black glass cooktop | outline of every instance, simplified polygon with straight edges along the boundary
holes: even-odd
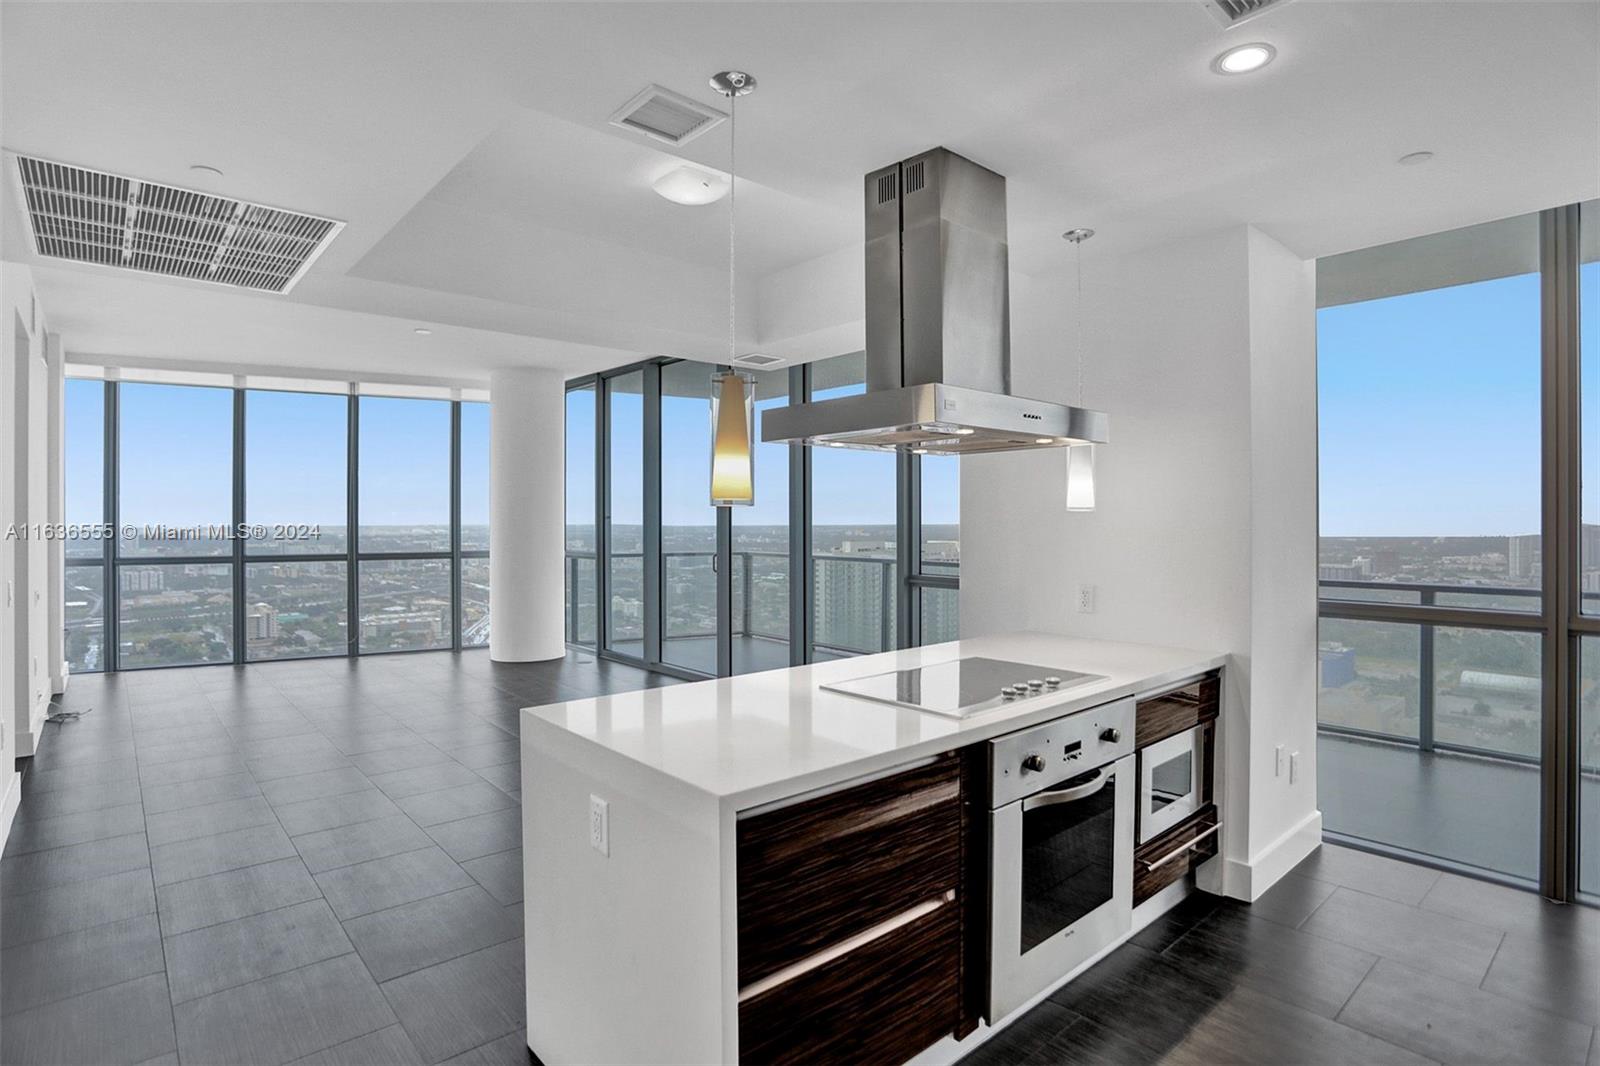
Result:
[[[825,690],[958,718],[1104,679],[1103,676],[1041,665],[979,657],[971,657],[909,669],[881,673],[820,685]]]

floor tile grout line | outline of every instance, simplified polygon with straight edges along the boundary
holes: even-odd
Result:
[[[312,966],[345,958],[358,954],[352,942],[349,949],[335,954],[283,970],[254,977],[181,1000],[173,999],[172,1004],[175,1012],[178,1007],[188,1004],[195,1003],[215,995],[246,987],[264,981],[283,976]],[[171,984],[169,975],[169,995],[173,995],[170,990]]]
[[[1367,968],[1362,977],[1351,990],[1333,1016],[1332,1020],[1337,1022],[1361,988],[1371,976],[1380,961],[1384,961],[1384,956],[1374,954],[1373,961]]]
[[[1494,964],[1505,944],[1509,933],[1502,931],[1500,938],[1485,970],[1476,987],[1484,991],[1492,991],[1485,988],[1485,984]]]
[[[159,887],[155,882],[155,869],[149,841],[149,812],[143,803],[143,784],[141,779],[140,787],[141,807],[144,812],[144,836],[146,844],[146,855],[152,888],[152,897],[155,903],[155,917],[158,942],[162,954],[163,978],[167,992],[166,999],[169,1011],[169,1022],[171,1026],[173,1055],[182,1063],[182,1056],[179,1044],[175,1006],[172,1002],[172,987],[163,921],[160,911]],[[135,756],[136,770],[143,768],[136,749]]]

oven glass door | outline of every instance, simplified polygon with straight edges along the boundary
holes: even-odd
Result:
[[[1117,769],[1113,765],[1070,779],[1054,789],[1024,799],[1022,815],[1020,952],[1025,953],[1065,930],[1112,900],[1115,890]]]
[[[1151,745],[1140,752],[1140,843],[1148,842],[1196,813],[1203,804],[1201,793],[1202,745],[1202,727],[1197,727]]]
[[[990,980],[990,1022],[1002,1019],[1131,930],[1135,806],[1138,781],[1135,756],[1129,754],[1089,774],[1051,784],[1048,788],[991,811]]]

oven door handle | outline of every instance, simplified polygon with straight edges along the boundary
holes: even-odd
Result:
[[[1023,812],[1039,808],[1072,802],[1083,799],[1100,791],[1112,778],[1109,770],[1104,768],[1097,772],[1096,777],[1082,785],[1055,791],[1042,792],[1026,798],[1022,802]]]

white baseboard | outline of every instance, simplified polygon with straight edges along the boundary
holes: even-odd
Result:
[[[8,766],[6,770],[8,774],[3,796],[0,796],[0,848],[6,843],[16,813],[20,805],[22,775]]]
[[[33,709],[28,728],[16,734],[16,757],[30,757],[37,753],[49,707],[48,700],[37,702]]]
[[[1252,903],[1321,844],[1322,816],[1320,810],[1314,810],[1247,862],[1217,857],[1198,870],[1198,884],[1204,890]]]

